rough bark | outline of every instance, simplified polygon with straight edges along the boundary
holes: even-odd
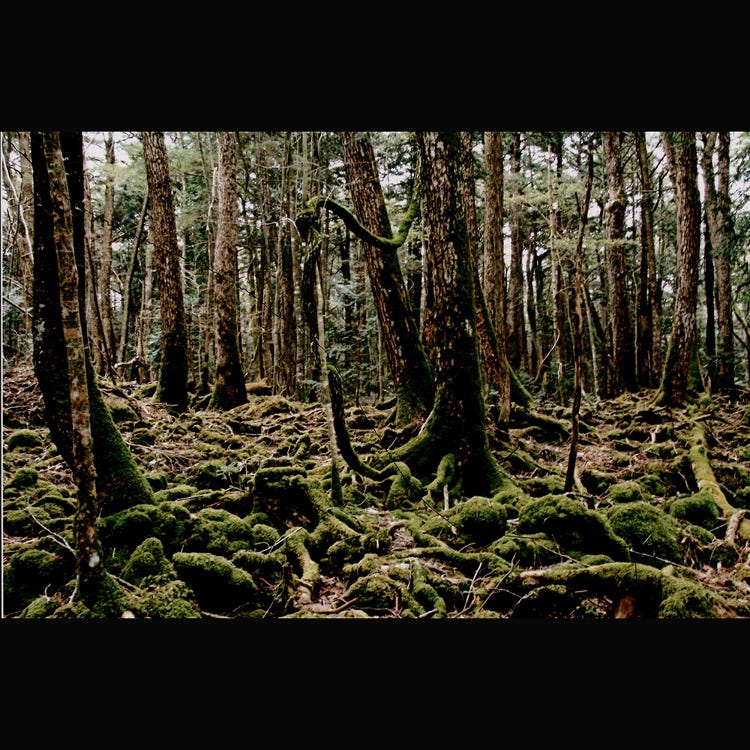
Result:
[[[432,407],[434,388],[429,363],[420,339],[419,329],[411,308],[396,250],[397,244],[364,242],[364,255],[385,349],[397,399],[395,423],[400,426],[424,420]],[[339,134],[344,151],[347,180],[355,214],[363,227],[376,237],[392,239],[392,232],[378,175],[373,148],[367,134],[346,131]]]
[[[157,131],[145,131],[141,133],[150,202],[150,210],[162,328],[159,376],[156,397],[158,401],[171,405],[179,411],[186,411],[188,407],[188,375],[187,338],[180,257],[177,239],[174,205],[164,133]]]
[[[716,348],[716,376],[712,390],[731,392],[735,385],[734,362],[734,338],[732,314],[733,300],[731,277],[733,251],[735,239],[729,190],[729,146],[730,134],[726,132],[703,133],[703,147],[701,161],[705,190],[705,206],[716,284],[716,323],[717,327]],[[718,167],[714,169],[714,153],[716,153]]]
[[[101,320],[103,339],[103,353],[99,375],[116,375],[115,365],[115,332],[114,317],[112,305],[112,292],[111,281],[113,269],[112,256],[112,246],[114,207],[114,180],[115,152],[113,135],[110,131],[105,138],[105,158],[108,169],[105,175],[104,208],[99,257],[99,285],[96,291]]]
[[[607,261],[609,306],[612,338],[612,379],[610,383],[610,395],[617,396],[625,390],[637,391],[634,342],[627,283],[628,265],[628,255],[625,244],[625,216],[627,198],[624,187],[621,151],[623,132],[604,131],[602,136],[608,198],[605,207],[605,249]]]
[[[96,598],[104,571],[101,546],[96,531],[98,508],[87,374],[85,342],[79,306],[78,277],[74,248],[72,212],[59,134],[52,131],[43,135],[43,146],[47,172],[50,204],[52,211],[52,235],[59,277],[59,298],[60,318],[64,343],[64,355],[67,366],[64,374],[68,387],[71,447],[71,468],[77,487],[77,503],[74,530],[78,583],[78,592],[86,605],[91,606]]]
[[[236,134],[232,132],[219,132],[217,136],[219,152],[218,165],[218,217],[215,249],[213,258],[215,355],[215,380],[211,403],[211,407],[227,410],[247,402],[247,391],[239,353],[238,338],[238,317],[237,294],[238,272],[237,249],[238,193],[236,184],[238,163]]]
[[[697,359],[696,345],[697,337],[697,298],[700,234],[700,198],[697,185],[697,155],[695,131],[663,132],[662,140],[669,163],[670,175],[674,187],[677,212],[677,287],[672,327],[659,389],[654,402],[659,405],[679,405],[684,403],[692,392],[700,387],[691,370]]]
[[[68,466],[74,462],[67,358],[65,351],[61,308],[49,301],[59,299],[58,268],[54,241],[50,192],[41,133],[33,133],[31,141],[34,170],[35,215],[34,241],[34,369],[43,397],[47,421],[52,439]],[[102,513],[107,514],[141,503],[153,502],[153,493],[117,428],[99,390],[90,356],[87,349],[87,382],[96,476],[97,504]],[[60,140],[64,156],[73,225],[73,239],[78,278],[79,312],[84,342],[88,340],[85,312],[84,255],[84,223],[83,150],[81,133],[60,133]]]
[[[512,368],[519,369],[527,357],[525,341],[524,302],[523,294],[524,290],[523,251],[524,230],[522,226],[521,203],[522,186],[521,181],[521,133],[515,132],[511,138],[510,158],[511,176],[511,193],[509,210],[511,251],[507,299],[507,345],[508,359]]]
[[[661,297],[654,239],[652,182],[645,133],[638,130],[635,134],[641,185],[641,263],[640,270],[638,318],[637,372],[639,384],[645,387],[653,387],[657,384],[661,370],[662,358],[660,326],[661,312]]]
[[[416,136],[420,159],[423,200],[423,223],[425,247],[431,259],[436,308],[441,324],[435,332],[436,357],[434,363],[436,394],[434,406],[419,435],[406,444],[398,453],[409,462],[415,475],[422,476],[435,471],[443,457],[449,454],[455,456],[457,477],[465,496],[489,494],[503,482],[500,470],[489,450],[484,401],[482,397],[471,252],[466,210],[462,196],[461,133],[417,132]]]

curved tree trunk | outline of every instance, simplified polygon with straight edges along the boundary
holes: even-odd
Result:
[[[388,249],[365,242],[364,255],[385,349],[397,398],[396,424],[401,426],[423,420],[432,408],[434,389],[429,363],[420,339],[419,328],[411,309],[395,247]],[[348,185],[355,214],[364,228],[376,236],[390,239],[392,234],[371,142],[366,134],[346,131],[339,134],[344,151]]]

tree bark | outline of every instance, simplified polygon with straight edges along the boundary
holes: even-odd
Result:
[[[466,210],[462,196],[461,133],[417,132],[416,137],[419,151],[423,199],[423,223],[425,247],[430,257],[437,315],[442,324],[435,331],[436,356],[434,363],[436,394],[434,406],[420,433],[399,451],[400,455],[409,457],[415,475],[422,476],[435,471],[442,458],[449,453],[455,456],[458,475],[464,496],[490,494],[502,481],[500,470],[489,450],[486,428],[486,417],[481,385],[471,251]]]
[[[510,156],[511,178],[511,193],[509,213],[510,223],[511,252],[507,298],[507,348],[509,365],[516,370],[522,367],[527,357],[525,340],[524,299],[523,245],[524,233],[522,225],[521,201],[522,187],[521,158],[521,134],[515,131],[511,138]]]
[[[186,411],[188,407],[188,377],[187,338],[180,257],[177,239],[174,205],[164,133],[155,131],[141,132],[149,195],[162,328],[161,335],[161,351],[159,375],[156,397],[158,401],[171,405],[178,411]]]
[[[237,140],[234,132],[219,132],[217,136],[219,152],[218,167],[218,219],[215,250],[213,258],[215,346],[215,383],[210,405],[215,408],[227,410],[247,402],[247,391],[239,353],[237,293],[238,273],[237,249],[238,193],[236,184],[238,167]]]
[[[659,389],[655,399],[656,405],[681,405],[700,386],[693,367],[697,361],[697,296],[700,240],[700,197],[697,185],[697,153],[695,131],[663,132],[662,140],[669,163],[670,175],[674,187],[677,212],[677,288],[672,327]]]
[[[34,132],[31,139],[34,179],[35,208],[34,237],[34,360],[35,374],[42,393],[51,438],[68,466],[73,466],[74,460],[67,357],[65,349],[61,307],[49,301],[58,300],[60,294],[51,202],[42,134]],[[96,476],[97,506],[104,515],[138,504],[153,502],[153,493],[117,428],[99,390],[90,355],[87,347],[87,383]],[[88,342],[84,280],[85,258],[83,147],[81,133],[59,133],[65,163],[73,226],[73,240],[77,270],[79,316],[84,342]]]
[[[96,599],[104,571],[101,548],[96,529],[98,510],[95,470],[87,379],[86,352],[79,304],[78,277],[74,248],[72,212],[59,134],[52,130],[43,135],[43,143],[52,216],[53,241],[59,277],[59,306],[67,367],[64,376],[67,380],[70,410],[71,468],[78,490],[74,529],[79,594],[86,605],[91,606]]]
[[[729,159],[729,146],[730,134],[726,132],[703,133],[703,147],[701,163],[704,178],[706,219],[712,254],[716,285],[716,321],[718,333],[716,340],[716,374],[713,390],[731,393],[735,385],[734,360],[734,338],[732,314],[733,296],[731,281],[732,262],[735,236],[731,211]],[[718,168],[714,170],[714,152],[717,156]],[[707,306],[712,301],[707,299]]]
[[[423,420],[431,410],[435,390],[428,360],[420,340],[419,328],[411,309],[395,247],[389,248],[365,242],[364,255],[387,358],[397,398],[395,424],[402,426]],[[355,213],[363,227],[376,236],[388,239],[392,238],[391,228],[378,175],[374,152],[369,138],[365,133],[339,132],[344,152],[347,181]]]
[[[624,188],[621,149],[623,132],[604,131],[602,136],[608,198],[605,208],[605,250],[607,259],[609,304],[612,339],[612,379],[610,383],[610,395],[617,396],[625,390],[637,391],[633,331],[627,285],[628,262],[624,228],[627,199]]]

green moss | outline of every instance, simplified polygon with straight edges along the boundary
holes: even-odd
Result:
[[[677,498],[669,502],[667,506],[668,513],[678,519],[701,527],[710,531],[715,529],[720,525],[721,511],[709,490],[705,489],[689,496]]]
[[[108,547],[123,547],[134,549],[149,537],[158,537],[169,551],[180,544],[187,531],[185,517],[179,517],[162,503],[158,506],[149,504],[143,504],[132,507],[101,519],[99,525],[99,535],[103,544]]]
[[[479,496],[475,496],[457,504],[445,514],[461,535],[479,545],[485,545],[503,536],[507,529],[508,514],[504,504],[496,500]]]
[[[150,579],[173,579],[177,577],[173,567],[167,558],[161,540],[155,537],[149,537],[140,544],[133,552],[123,570],[121,576],[126,580],[137,585],[141,586]]]
[[[404,507],[417,502],[423,497],[425,490],[419,480],[413,476],[409,467],[403,462],[396,462],[392,465],[395,470],[385,502],[385,507],[390,509]]]
[[[237,464],[232,462],[227,463],[225,458],[220,460],[212,460],[199,465],[189,475],[192,482],[198,489],[223,489],[241,486],[241,478]]]
[[[607,490],[607,497],[614,503],[628,503],[641,501],[645,502],[651,499],[647,492],[639,482],[634,480],[627,480],[611,485]]]
[[[34,467],[21,467],[14,475],[11,480],[7,483],[6,487],[25,488],[31,487],[37,483],[39,479],[39,473]]]
[[[258,587],[250,574],[236,566],[226,558],[206,552],[178,552],[173,555],[172,562],[178,575],[190,588],[194,593],[197,601],[203,610],[224,614],[240,609],[254,609],[257,604]]]
[[[198,488],[192,485],[184,484],[177,484],[177,485],[160,490],[154,493],[154,502],[158,504],[188,497],[197,493]]]
[[[594,495],[601,495],[606,492],[609,487],[617,482],[617,477],[613,474],[590,468],[584,468],[581,472],[581,482],[587,491]]]
[[[605,554],[616,560],[628,560],[627,544],[616,533],[602,514],[589,510],[579,501],[563,496],[555,496],[551,495],[531,502],[520,512],[517,527],[517,533],[543,533],[560,545],[561,550],[573,556],[583,554]]]
[[[191,527],[191,532],[184,544],[185,551],[204,551],[223,556],[230,557],[239,550],[254,548],[255,541],[252,526],[248,521],[237,516],[226,510],[218,508],[206,508],[197,512]]]
[[[495,541],[488,547],[488,551],[502,558],[507,562],[525,567],[537,568],[541,566],[550,565],[559,561],[559,553],[556,544],[543,534],[533,534],[526,536],[513,536],[507,535]]]
[[[9,452],[19,448],[31,449],[43,447],[43,441],[40,435],[35,431],[28,429],[22,429],[11,433],[7,438],[6,445]]]
[[[203,615],[192,590],[181,580],[170,580],[147,591],[141,596],[137,606],[137,612],[143,617],[155,619],[200,619]]]
[[[73,554],[60,549],[60,554],[37,548],[21,550],[13,555],[7,565],[3,567],[4,601],[5,613],[12,613],[23,609],[39,596],[52,593],[75,575],[75,560]]]
[[[563,494],[564,490],[564,478],[554,475],[549,475],[545,477],[533,477],[519,481],[518,485],[530,495],[534,497],[539,497],[552,494]]]
[[[18,618],[25,619],[40,619],[50,617],[55,611],[59,604],[53,599],[47,596],[40,596],[32,601],[20,614]]]
[[[682,562],[683,550],[680,541],[680,530],[675,521],[662,510],[647,502],[635,502],[613,506],[605,512],[615,533],[626,541],[635,555],[647,560],[665,563],[670,562]]]

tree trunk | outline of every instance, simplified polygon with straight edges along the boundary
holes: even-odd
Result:
[[[141,241],[148,202],[148,191],[145,192],[132,249],[124,282],[123,295],[123,306],[121,327],[118,348],[116,367],[121,368],[121,375],[125,380],[133,379],[133,372],[137,372],[138,361],[134,361],[132,365],[124,363],[127,355],[128,340],[131,327],[131,307],[133,303],[133,280],[138,262]]]
[[[454,455],[463,496],[488,495],[503,481],[500,470],[489,450],[480,372],[471,252],[466,210],[462,196],[461,133],[418,132],[416,136],[420,157],[423,198],[423,223],[425,247],[430,257],[437,315],[442,324],[434,331],[436,350],[434,365],[436,393],[434,406],[420,434],[404,446],[400,454],[408,457],[417,476],[434,472],[443,456]]]
[[[211,402],[211,407],[227,410],[247,402],[247,391],[239,355],[237,293],[238,273],[237,250],[238,194],[236,183],[238,166],[236,134],[232,132],[219,132],[217,136],[219,152],[218,171],[218,218],[215,249],[213,258],[215,345],[215,382]]]
[[[672,327],[659,389],[655,399],[656,405],[682,405],[694,389],[700,388],[694,369],[697,358],[696,346],[697,336],[697,296],[700,240],[700,197],[697,185],[697,154],[695,132],[663,132],[662,139],[669,164],[671,179],[674,186],[677,212],[677,287]]]
[[[162,328],[159,378],[156,396],[158,401],[171,405],[179,411],[186,411],[188,407],[188,378],[187,337],[180,256],[177,239],[174,204],[164,132],[145,131],[141,133],[149,194]]]
[[[386,354],[397,398],[395,423],[401,426],[424,420],[432,407],[434,388],[429,363],[420,339],[419,329],[411,309],[395,247],[389,249],[369,243],[364,243],[364,254]],[[391,228],[380,183],[373,149],[369,137],[364,133],[340,132],[340,137],[344,152],[347,181],[355,213],[363,227],[376,236],[388,239],[392,238]]]
[[[525,342],[523,251],[524,233],[522,222],[521,204],[522,184],[521,159],[521,133],[515,132],[511,138],[510,159],[511,173],[510,224],[511,252],[507,298],[507,343],[508,359],[511,367],[517,370],[522,367],[527,357]]]
[[[733,299],[731,276],[735,236],[731,212],[729,156],[729,146],[730,134],[726,132],[712,132],[703,134],[704,144],[701,161],[704,179],[706,215],[716,281],[716,320],[718,332],[716,349],[717,357],[714,390],[718,391],[731,392],[735,385],[734,360],[734,336],[732,315]],[[718,157],[717,174],[714,169],[713,161],[715,149]]]
[[[116,379],[116,372],[114,368],[115,348],[115,331],[111,289],[112,267],[112,226],[114,214],[114,178],[115,154],[113,134],[109,132],[105,140],[105,156],[108,169],[105,178],[104,209],[101,237],[101,245],[99,257],[99,285],[96,291],[101,319],[103,338],[103,355],[101,361],[100,375],[113,375]]]
[[[621,149],[623,134],[619,132],[605,131],[602,135],[608,199],[605,208],[605,249],[607,261],[610,320],[612,333],[612,350],[613,376],[610,385],[610,395],[617,396],[625,390],[637,391],[633,334],[627,285],[628,257],[625,245],[625,232],[624,228],[627,199],[624,188]]]
[[[641,185],[641,264],[640,271],[637,364],[638,379],[641,386],[652,388],[658,383],[662,361],[660,326],[661,313],[659,281],[654,239],[652,186],[650,168],[645,133],[638,130],[635,134]]]
[[[589,208],[593,176],[593,152],[591,140],[588,146],[588,168],[584,199],[579,211],[579,227],[574,262],[574,333],[573,338],[574,360],[574,390],[571,411],[571,442],[564,486],[564,492],[571,492],[576,483],[576,471],[577,453],[580,425],[580,408],[582,396],[583,362],[584,304],[583,242]]]
[[[97,535],[96,524],[99,512],[97,500],[96,479],[87,379],[86,350],[79,303],[79,285],[74,246],[72,210],[59,134],[53,131],[43,134],[44,155],[47,171],[49,197],[52,210],[52,233],[59,277],[59,305],[67,368],[63,376],[68,384],[71,448],[72,461],[71,468],[78,490],[74,529],[79,594],[86,606],[92,606],[98,594],[104,572],[101,546]]]

